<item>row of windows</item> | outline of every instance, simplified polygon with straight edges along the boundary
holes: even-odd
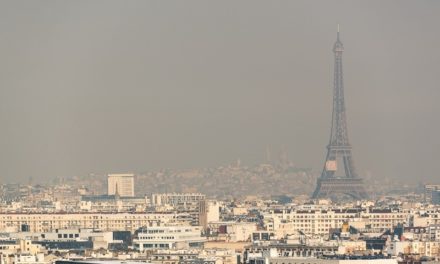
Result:
[[[126,215],[122,218],[122,215],[118,215],[120,216],[116,219],[142,219],[150,219],[169,218],[170,216],[171,215],[163,214],[149,214],[145,215]],[[43,216],[37,216],[21,215],[15,216],[9,215],[5,215],[1,217],[4,220],[8,219],[21,220],[35,220],[42,219],[42,217]],[[113,219],[115,218],[111,216],[101,215],[74,215],[83,219]],[[43,217],[43,218],[56,219],[72,218],[73,217],[68,215],[64,215],[50,214],[52,215],[47,215]]]
[[[150,240],[155,239],[175,239],[175,237],[173,236],[164,236],[160,237],[152,236],[143,236],[138,238],[143,239],[149,240],[148,239]]]
[[[79,236],[79,234],[58,234],[58,238],[78,238]],[[45,234],[40,235],[43,237],[41,238],[45,238]]]
[[[169,248],[169,244],[143,244],[143,248]]]
[[[357,215],[287,215],[287,218],[303,218],[307,219],[308,218],[312,219],[321,218],[325,219],[328,218],[353,218]]]

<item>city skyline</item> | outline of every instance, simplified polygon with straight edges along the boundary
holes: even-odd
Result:
[[[275,5],[256,1],[251,9],[244,3],[234,3],[234,9],[223,3],[208,4],[194,2],[157,5],[140,2],[123,6],[117,2],[108,2],[104,10],[99,3],[75,2],[53,5],[51,1],[40,3],[25,3],[13,1],[0,3],[0,52],[3,58],[0,62],[0,121],[4,130],[0,134],[0,154],[1,182],[27,181],[30,176],[35,182],[99,172],[149,171],[161,168],[205,168],[228,164],[239,158],[246,164],[256,164],[264,160],[267,146],[271,146],[275,155],[284,145],[296,167],[311,168],[318,173],[322,167],[322,147],[327,143],[331,104],[333,59],[329,48],[333,42],[336,25],[340,22],[346,46],[346,76],[348,119],[359,174],[377,179],[385,177],[410,183],[435,181],[440,148],[438,116],[440,108],[435,99],[439,97],[440,59],[437,49],[440,41],[436,34],[440,4],[432,1],[366,2],[339,1],[310,3],[306,1],[282,2]]]
[[[276,0],[210,1],[80,0],[0,1],[0,264],[440,264],[440,183],[436,161],[440,159],[440,88],[440,33],[440,1],[430,0]]]

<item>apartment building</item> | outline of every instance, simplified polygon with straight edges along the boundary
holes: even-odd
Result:
[[[202,200],[201,202],[200,200],[199,211],[199,225],[200,225],[206,230],[207,227],[210,222],[215,222],[220,220],[220,211],[219,213],[220,207],[219,202],[214,200]]]
[[[35,254],[36,254],[42,251],[42,249],[41,245],[35,244],[33,244],[31,240],[27,239],[20,239],[6,240],[2,239],[1,241],[0,239],[0,259],[9,255],[13,255],[18,253]]]
[[[298,210],[282,209],[272,210],[263,214],[265,224],[267,231],[272,231],[279,237],[289,234],[293,234],[300,230],[306,234],[310,234],[323,235],[328,234],[331,229],[340,228],[344,222],[362,222],[362,225],[379,230],[391,229],[401,223],[407,223],[409,215],[398,210],[394,211],[390,209],[370,209],[366,210],[355,208],[354,209],[308,210]]]
[[[88,228],[99,229],[103,231],[129,231],[133,232],[141,227],[148,226],[157,226],[172,222],[177,221],[179,215],[170,213],[62,213],[40,214],[36,213],[30,214],[20,214],[0,214],[0,230],[8,232],[16,232],[21,231],[24,226],[28,232],[48,232],[58,229],[81,228]]]
[[[157,194],[152,194],[152,198],[151,201],[152,205],[157,206],[166,206],[164,205],[176,206],[184,204],[198,204],[200,201],[205,200],[205,195],[200,193],[158,193],[160,194],[155,193]]]
[[[206,238],[201,236],[202,227],[198,226],[165,226],[161,227],[152,227],[142,228],[137,234],[137,238],[133,239],[133,244],[135,248],[141,251],[149,249],[183,249],[196,248],[201,247],[206,240]]]
[[[435,199],[436,202],[437,196],[437,191],[440,191],[440,184],[426,184],[424,187],[424,199],[426,203],[433,203]]]

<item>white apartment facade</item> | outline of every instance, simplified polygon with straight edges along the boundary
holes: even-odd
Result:
[[[151,201],[152,205],[157,206],[163,206],[167,205],[174,206],[181,204],[193,203],[197,203],[203,200],[206,198],[204,194],[198,193],[155,193],[157,194],[152,194],[152,198]]]
[[[133,239],[133,243],[134,247],[142,252],[142,251],[150,249],[183,249],[196,248],[201,247],[206,240],[206,238],[201,236],[202,227],[198,226],[163,226],[161,227],[149,227],[143,230],[137,234],[137,238]]]
[[[212,200],[202,200],[204,201],[200,201],[199,212],[199,225],[204,226],[202,227],[206,230],[207,227],[210,222],[218,222],[220,219],[220,206],[218,201]]]
[[[275,210],[264,213],[264,220],[267,231],[273,231],[277,236],[281,237],[288,234],[293,234],[299,231],[312,235],[325,235],[329,233],[330,229],[336,228],[340,228],[344,222],[363,222],[363,225],[373,229],[382,230],[393,228],[399,224],[407,223],[409,218],[408,214],[400,211],[384,210],[372,210],[342,209],[320,210],[285,210]]]
[[[139,228],[146,226],[156,226],[177,221],[178,214],[166,213],[57,213],[45,214],[47,213],[21,214],[16,213],[12,214],[0,214],[0,230],[11,232],[19,232],[24,224],[29,227],[29,232],[48,232],[58,229],[81,228],[86,228],[99,229],[103,231],[113,231],[120,230],[133,232]]]

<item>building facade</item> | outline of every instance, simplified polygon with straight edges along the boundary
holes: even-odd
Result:
[[[62,213],[42,214],[35,213],[33,214],[0,214],[0,230],[11,232],[18,232],[25,226],[29,232],[48,232],[58,229],[81,228],[88,228],[99,229],[103,231],[129,231],[133,232],[139,228],[146,226],[155,226],[171,222],[176,221],[178,215],[170,213]]]
[[[201,236],[202,227],[198,226],[165,226],[163,227],[152,227],[144,228],[137,233],[137,238],[134,239],[133,242],[134,247],[140,251],[151,249],[180,249],[197,248],[202,246],[206,239]]]
[[[219,202],[214,200],[202,200],[201,202],[200,200],[199,213],[199,225],[200,225],[206,230],[207,227],[210,222],[218,222],[220,219],[220,211],[219,213],[220,207]]]
[[[108,177],[108,195],[118,195],[122,197],[134,197],[134,174],[109,174]]]
[[[274,210],[264,213],[264,221],[267,231],[272,231],[276,236],[280,237],[300,231],[306,234],[313,235],[323,235],[328,234],[331,229],[340,228],[344,222],[347,222],[382,231],[393,228],[399,224],[408,223],[409,214],[398,210],[382,209],[361,210],[359,209],[334,209],[330,210]]]
[[[152,205],[157,206],[166,206],[164,205],[176,206],[186,204],[190,204],[192,203],[197,204],[201,201],[206,199],[204,194],[196,193],[158,193],[160,194],[155,193],[157,194],[152,194],[152,197],[151,201]]]

